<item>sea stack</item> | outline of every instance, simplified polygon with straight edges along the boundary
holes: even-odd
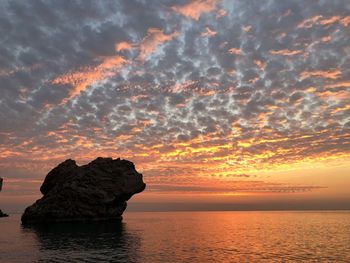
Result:
[[[126,202],[135,194],[143,191],[146,186],[142,179],[142,175],[136,171],[133,163],[126,160],[99,157],[86,165],[78,166],[74,160],[69,159],[63,162],[49,172],[46,177],[40,189],[43,197],[27,208],[22,216],[22,223],[38,223],[53,222],[103,220],[114,219],[122,219],[122,214],[127,206]]]
[[[0,208],[0,217],[7,217],[8,215],[2,212]],[[2,186],[3,180],[0,176],[0,192],[2,190]]]

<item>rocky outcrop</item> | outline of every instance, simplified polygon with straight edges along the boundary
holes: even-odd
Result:
[[[133,163],[126,160],[99,157],[93,161],[86,165],[78,166],[74,160],[69,159],[60,164],[48,173],[40,189],[43,197],[27,208],[22,216],[22,223],[58,222],[67,221],[82,221],[95,220],[120,219],[127,205],[126,201],[130,199],[134,194],[141,192],[145,189],[145,184],[142,179],[142,175],[136,171]]]
[[[8,215],[4,213],[0,210],[0,218],[3,217],[8,217]]]
[[[3,217],[7,217],[8,215],[4,213],[0,210],[0,218]],[[3,180],[0,176],[0,192],[2,190],[2,186]]]

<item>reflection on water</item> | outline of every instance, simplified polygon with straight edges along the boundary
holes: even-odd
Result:
[[[0,220],[0,262],[12,263],[16,262],[132,262],[148,263],[167,262],[271,262],[332,262],[341,263],[350,262],[350,212],[173,212],[149,213],[126,213],[123,222],[68,223],[41,225],[34,225],[30,227],[21,227],[19,215]]]
[[[78,262],[95,262],[99,261],[110,262],[136,262],[140,244],[140,240],[138,236],[128,233],[125,228],[125,223],[118,221],[110,221],[106,222],[63,223],[47,224],[39,224],[26,226],[22,226],[23,234],[34,233],[35,238],[39,247],[40,252],[38,262],[67,262],[71,261]]]

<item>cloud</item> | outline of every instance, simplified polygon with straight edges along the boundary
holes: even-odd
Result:
[[[115,46],[115,50],[118,52],[125,50],[132,50],[134,48],[133,44],[126,42],[119,42],[121,43],[116,43]]]
[[[292,185],[274,184],[268,183],[261,181],[255,181],[245,182],[237,181],[233,184],[229,184],[229,186],[205,186],[197,185],[193,186],[185,185],[177,185],[157,184],[153,184],[149,187],[148,191],[155,192],[173,192],[191,194],[225,194],[227,195],[237,193],[235,194],[250,193],[286,193],[284,194],[309,192],[315,190],[323,189],[324,187],[317,186],[299,185]]]
[[[206,37],[212,37],[216,35],[218,33],[212,30],[208,27],[206,27],[206,31],[201,33],[201,36]]]
[[[97,58],[102,61],[95,66],[91,66],[72,72],[61,75],[51,81],[52,84],[70,85],[74,88],[69,92],[68,97],[64,99],[63,104],[78,95],[88,87],[98,81],[103,80],[114,75],[116,71],[129,62],[124,57],[117,55],[109,56]],[[163,43],[168,41],[177,36],[177,32],[168,35],[163,33],[163,30],[155,28],[149,28],[146,35],[139,44],[139,51],[140,49],[139,59],[144,60],[149,55],[154,52],[157,47]],[[115,50],[118,52],[125,50],[131,50],[137,46],[124,41],[125,42],[115,43]]]
[[[310,28],[316,25],[327,26],[334,25],[332,24],[338,23],[343,26],[346,27],[350,24],[350,16],[335,16],[325,17],[321,15],[317,15],[317,16],[312,17],[302,21],[302,22],[299,23],[297,27],[300,28]]]
[[[96,82],[104,79],[110,76],[117,70],[128,62],[122,57],[117,55],[115,56],[103,57],[99,59],[101,63],[95,66],[87,67],[74,72],[64,74],[59,76],[55,78],[50,82],[53,84],[70,85],[74,88],[69,92],[67,99],[66,97],[63,103],[77,96],[89,86]]]
[[[0,47],[0,122],[0,171],[5,178],[15,178],[16,170],[20,179],[33,178],[39,181],[50,168],[66,158],[74,158],[81,162],[89,161],[97,156],[108,156],[128,158],[135,162],[152,184],[176,186],[180,180],[188,187],[199,181],[199,186],[230,191],[239,188],[226,181],[234,180],[247,181],[248,186],[239,185],[245,191],[257,191],[252,185],[260,179],[265,182],[257,189],[275,192],[298,190],[298,185],[269,185],[271,178],[262,178],[260,171],[291,169],[308,166],[321,167],[341,164],[349,162],[349,74],[350,62],[347,5],[341,1],[323,1],[310,5],[292,1],[269,1],[265,4],[255,1],[102,1],[88,1],[51,2],[9,1],[0,11],[0,32],[5,36]],[[318,190],[303,184],[300,178],[302,189]],[[232,185],[227,190],[224,184]]]
[[[342,72],[338,69],[334,70],[322,71],[305,71],[300,74],[301,79],[309,78],[312,77],[316,77],[332,79],[334,80],[339,78],[341,76]]]
[[[147,56],[154,52],[158,46],[165,42],[169,41],[178,35],[178,33],[174,32],[170,34],[164,34],[163,30],[156,28],[149,28],[147,32],[147,34],[142,40],[140,43],[140,51],[139,58],[140,60],[144,60]]]
[[[188,0],[190,1],[186,4],[182,5],[176,5],[171,7],[172,10],[186,17],[188,17],[195,20],[199,20],[200,16],[204,13],[215,11],[219,2],[219,0]],[[223,16],[225,15],[224,11],[220,10],[219,16]]]
[[[292,50],[284,49],[282,50],[270,50],[269,53],[273,55],[290,56],[305,54],[304,53],[302,50]]]
[[[242,29],[244,32],[248,32],[251,31],[252,27],[251,25],[245,25],[247,26],[243,26]]]
[[[241,55],[242,53],[242,51],[240,49],[236,48],[230,48],[228,51],[228,53],[237,55]]]
[[[0,69],[0,77],[8,77],[15,74],[19,72],[29,72],[37,69],[41,67],[40,64],[33,64],[35,65],[28,66],[16,67],[13,69]]]

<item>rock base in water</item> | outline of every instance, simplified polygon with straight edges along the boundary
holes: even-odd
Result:
[[[130,199],[134,194],[141,192],[145,189],[145,184],[142,179],[142,175],[136,171],[133,163],[126,160],[99,157],[93,161],[86,165],[78,166],[75,161],[70,159],[60,164],[48,173],[40,189],[44,196],[26,209],[22,217],[22,223],[62,222],[67,221],[92,221],[99,220],[120,219],[127,205],[126,201]]]

